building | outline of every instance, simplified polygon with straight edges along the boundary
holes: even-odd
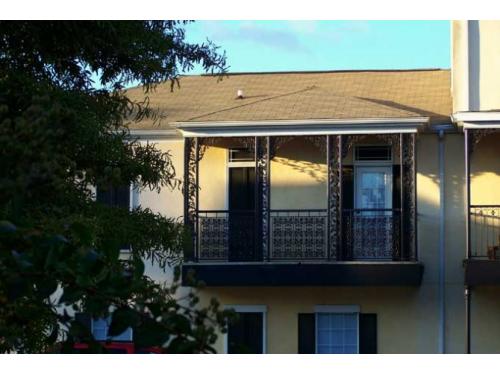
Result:
[[[224,306],[236,308],[241,318],[217,344],[218,352],[297,353],[331,352],[344,353],[427,353],[500,352],[500,262],[496,262],[500,240],[500,164],[498,156],[500,109],[500,75],[499,22],[453,21],[452,26],[452,70],[350,71],[233,74],[219,82],[210,76],[183,76],[180,90],[170,91],[170,85],[160,86],[150,98],[152,107],[160,107],[168,118],[159,126],[147,121],[135,124],[131,135],[171,153],[177,170],[184,177],[184,191],[133,192],[129,201],[174,217],[182,217],[193,233],[192,247],[186,249],[183,273],[191,271],[208,286],[200,293],[203,301],[215,296]],[[141,89],[129,90],[132,99],[143,96]],[[157,278],[169,277],[150,267],[150,271]]]

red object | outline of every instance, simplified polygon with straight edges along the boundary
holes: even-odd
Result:
[[[109,354],[161,354],[161,350],[157,347],[143,348],[135,348],[134,344],[129,342],[101,342],[101,343]],[[75,343],[74,347],[78,352],[83,353],[88,349],[88,344],[80,343]]]

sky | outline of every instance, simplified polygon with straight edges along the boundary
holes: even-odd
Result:
[[[186,39],[191,42],[203,42],[208,38],[226,52],[230,72],[247,72],[325,70],[391,69],[450,68],[450,21],[197,21],[186,26]],[[198,74],[203,73],[202,69],[198,67],[188,74]]]

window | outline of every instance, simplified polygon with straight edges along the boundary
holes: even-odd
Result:
[[[373,354],[377,353],[377,315],[373,314],[359,313],[359,306],[316,306],[315,313],[302,313],[298,314],[298,354],[328,353],[333,354],[352,354],[356,353],[367,354]]]
[[[229,354],[262,354],[266,352],[265,328],[266,324],[266,306],[226,306],[226,308],[233,308],[238,314],[238,320],[229,325],[226,337],[226,352]]]
[[[229,149],[229,162],[250,162],[255,161],[255,156],[253,151],[248,148],[236,148],[232,149]]]
[[[123,185],[119,186],[114,186],[104,187],[96,186],[96,201],[108,206],[117,207],[125,209],[130,210],[132,206],[131,201],[131,185]],[[130,251],[130,244],[126,243],[120,244],[120,249],[124,252]]]
[[[122,341],[127,342],[133,340],[133,335],[132,328],[129,328],[119,335],[110,337],[108,337],[108,332],[111,321],[111,317],[105,318],[93,318],[87,313],[77,313],[75,316],[75,320],[79,322],[88,328],[91,332],[95,340],[100,341],[104,341],[108,340],[115,341]]]
[[[317,333],[316,352],[320,354],[354,354],[358,353],[358,313],[316,313]]]
[[[116,186],[102,187],[98,186],[96,189],[96,198],[97,202],[116,207],[121,207],[129,210],[130,206],[131,190],[130,185],[123,185],[121,186]]]
[[[380,145],[382,146],[359,146],[355,147],[355,161],[361,162],[384,161],[392,161],[392,150],[390,146]]]
[[[111,321],[110,317],[103,319],[105,318],[92,319],[91,324],[91,330],[94,337],[97,341],[103,341],[108,340],[108,333],[109,328]],[[133,337],[132,332],[132,328],[128,328],[123,332],[120,335],[109,337],[110,341],[132,341]]]

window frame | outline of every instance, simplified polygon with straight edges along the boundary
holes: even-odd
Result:
[[[224,305],[224,309],[234,309],[238,313],[262,313],[262,354],[267,354],[267,305]],[[229,347],[228,338],[228,332],[223,334],[224,350],[224,354],[228,354]]]
[[[360,352],[360,329],[359,325],[360,321],[360,313],[361,313],[359,305],[316,305],[314,309],[315,319],[315,354],[319,354],[318,351],[319,329],[318,316],[320,314],[356,314],[357,320],[357,344],[356,342],[357,349],[357,354],[361,353]]]

